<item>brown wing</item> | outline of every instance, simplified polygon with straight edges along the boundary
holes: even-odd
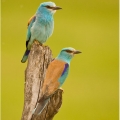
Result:
[[[45,97],[47,97],[51,95],[59,88],[60,84],[58,80],[61,76],[64,70],[65,66],[66,63],[62,61],[58,60],[53,60],[55,61],[52,61],[48,67],[44,81],[42,91],[42,95]]]
[[[28,21],[28,27],[30,23],[35,17],[35,15],[33,15]]]

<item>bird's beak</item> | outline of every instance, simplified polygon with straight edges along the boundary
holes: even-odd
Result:
[[[83,52],[77,50],[73,52],[75,53],[73,54],[78,54]]]
[[[63,8],[56,6],[51,9],[55,10],[59,10]]]

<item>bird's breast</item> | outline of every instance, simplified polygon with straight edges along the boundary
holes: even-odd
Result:
[[[34,39],[35,39],[42,43],[46,42],[47,39],[52,35],[54,28],[54,21],[46,21],[42,22],[44,21],[38,22],[36,21],[33,25],[33,27],[31,29],[31,34],[33,38]]]

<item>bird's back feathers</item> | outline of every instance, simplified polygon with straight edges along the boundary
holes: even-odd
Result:
[[[44,81],[42,90],[42,94],[46,96],[50,96],[51,95],[60,87],[60,83],[59,80],[62,75],[63,77],[63,75],[65,72],[66,67],[65,67],[67,63],[63,61],[55,59],[55,60],[52,61],[48,67]]]
[[[28,24],[27,34],[26,43],[26,47],[27,47],[29,40],[30,42],[31,34],[31,28],[36,19],[36,16],[35,15],[33,16],[29,19]]]
[[[27,59],[30,52],[30,49],[28,49],[28,44],[30,40],[31,36],[31,31],[30,30],[32,26],[36,19],[36,16],[35,15],[31,17],[28,22],[28,28],[27,32],[26,45],[26,50],[21,61],[23,63],[25,63]]]
[[[39,100],[41,101],[38,101],[38,105],[37,105],[36,109],[35,109],[33,114],[36,115],[42,114],[41,113],[48,103],[48,102],[50,99],[51,98],[47,98],[45,99],[44,97]]]
[[[41,90],[41,97],[40,101],[37,102],[39,103],[38,106],[36,108],[34,113],[32,114],[40,114],[43,110],[47,104],[50,97],[50,96],[54,94],[57,89],[61,86],[61,80],[62,82],[63,83],[67,76],[66,71],[68,70],[69,66],[69,64],[65,62],[60,60],[54,59],[50,64],[48,67],[47,72],[46,70],[46,75],[44,81],[43,86]]]

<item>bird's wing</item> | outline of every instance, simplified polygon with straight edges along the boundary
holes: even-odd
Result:
[[[48,67],[46,74],[46,76],[44,80],[42,91],[42,95],[45,97],[48,97],[52,95],[60,86],[60,84],[58,80],[59,80],[59,79],[65,72],[67,70],[66,67],[69,67],[68,63],[58,60],[56,60],[56,59],[52,61]]]
[[[32,21],[36,16],[37,15],[33,15],[28,21],[28,27]]]
[[[32,26],[36,19],[36,16],[35,15],[31,17],[28,22],[28,26],[27,33],[26,46],[26,48],[31,37],[31,31],[30,30]]]

